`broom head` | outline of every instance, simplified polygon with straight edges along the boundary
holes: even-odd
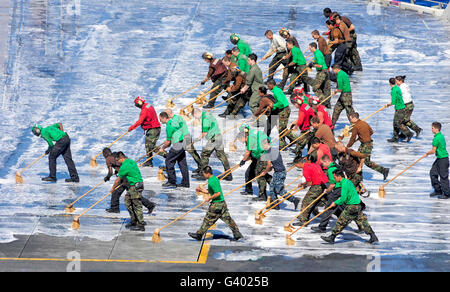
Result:
[[[175,106],[175,105],[172,99],[169,99],[166,103],[166,107],[169,108],[174,108]]]
[[[286,244],[290,246],[294,246],[295,244],[295,239],[294,241],[288,233],[286,236]]]
[[[24,182],[23,178],[19,172],[16,172],[16,178],[15,176],[16,183],[18,183],[23,184]]]
[[[65,208],[65,212],[67,213],[71,213],[75,211],[75,207],[74,209],[73,205],[66,205]]]
[[[384,188],[384,185],[381,185],[379,188],[379,193],[378,191],[379,198],[385,198],[386,192]]]
[[[165,175],[164,174],[163,169],[160,169],[159,168],[157,177],[159,181],[165,181],[167,179]]]
[[[152,237],[152,242],[157,243],[161,242],[160,229],[156,228],[158,229],[155,229],[153,234]]]
[[[342,133],[343,136],[345,137],[349,137],[350,135],[350,127],[347,125],[346,125],[343,130]]]
[[[229,151],[232,152],[236,152],[237,150],[237,146],[232,142],[234,141],[230,142],[229,147]]]
[[[293,227],[288,223],[287,222],[284,226],[284,230],[288,232],[293,232]]]
[[[80,227],[79,216],[75,216],[73,219],[72,225],[72,229],[74,229],[78,230]]]
[[[98,165],[97,160],[96,162],[96,157],[92,157],[90,161],[90,166],[93,167],[97,167]]]

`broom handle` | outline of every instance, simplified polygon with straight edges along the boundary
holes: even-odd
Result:
[[[230,97],[217,105],[207,111],[209,112],[213,110],[226,102],[227,102],[231,99],[240,94],[240,92]]]
[[[271,66],[266,70],[262,73],[265,73],[269,71],[271,70],[269,69],[271,69],[277,65],[282,61],[283,61],[282,57],[281,59]]]
[[[213,88],[207,92],[201,95],[207,96],[205,95],[207,95],[213,91],[219,88],[219,86],[217,86]],[[190,106],[194,104],[194,102],[195,104],[197,99],[195,99],[195,100],[186,106],[181,109],[185,109]]]
[[[115,188],[115,189],[111,191],[106,195],[99,200],[83,212],[79,215],[78,214],[78,219],[82,216],[84,215],[91,209],[106,198],[107,197],[113,192],[118,189],[118,188],[122,186],[122,184],[121,184]]]
[[[128,133],[129,133],[129,131],[125,131],[127,132],[123,133],[120,137],[115,140],[109,145],[106,147],[109,148],[114,144]],[[102,151],[101,151],[93,158],[97,158],[101,153],[102,155]]]
[[[168,99],[172,101],[174,100],[180,96],[200,86],[201,84],[202,83],[198,83],[198,84],[192,87],[187,90],[183,91],[185,92],[180,93],[177,95],[171,98]]]
[[[362,119],[362,121],[364,121],[368,119],[377,113],[385,109],[386,108],[387,108],[385,104],[384,106],[379,109],[378,110],[374,112]],[[350,130],[355,126],[353,125],[351,125],[349,129]]]
[[[295,187],[295,188],[288,192],[283,196],[279,198],[273,202],[272,201],[272,206],[268,209],[259,215],[261,215],[261,216],[265,214],[269,211],[283,202],[298,192],[304,189],[304,187]],[[278,203],[274,204],[273,203],[275,202],[278,201]]]
[[[289,83],[289,84],[285,90],[283,90],[283,93],[286,92],[293,83],[297,81],[296,80],[302,76],[302,75],[309,67],[307,66],[293,81]],[[311,59],[307,61],[306,62],[312,61],[311,60]]]
[[[88,191],[77,199],[67,206],[68,207],[73,207],[73,205],[88,194],[92,191],[98,187],[105,182],[103,180],[100,182],[95,186]]]
[[[269,71],[270,69],[278,64],[283,60],[285,59],[280,59],[280,60],[275,63],[275,64],[270,67],[265,71],[263,72],[265,73]],[[263,77],[265,78],[270,76],[276,73],[285,68],[287,67],[282,67],[284,68],[279,69],[272,73],[267,76]],[[306,58],[308,58],[311,54],[311,53],[307,55]],[[303,52],[303,54],[307,53],[305,52],[307,51]]]
[[[318,217],[328,210],[334,206],[331,205],[325,209],[321,212],[305,223],[297,229],[293,231],[290,235],[291,236],[298,231],[308,224],[316,218]]]
[[[44,152],[42,155],[35,160],[30,164],[20,171],[19,174],[23,173],[24,171],[36,163],[46,155]]]
[[[222,134],[223,135],[229,131],[249,121],[253,118],[253,116],[248,119],[247,119],[240,123],[224,131]],[[259,117],[261,117],[268,109],[267,107],[265,111],[264,109],[264,112],[259,115],[255,121],[259,119]],[[234,142],[238,140],[236,139],[235,139]]]
[[[301,211],[298,215],[293,218],[288,224],[289,225],[296,219],[306,210],[309,208],[322,197],[323,197],[323,194],[324,196],[326,192],[324,192],[312,202],[306,207],[302,210]]]
[[[164,229],[180,219],[188,214],[197,208],[201,206],[206,203],[207,203],[207,201],[203,201],[203,202],[197,205],[188,211],[181,215],[176,218],[158,230],[160,231]],[[224,197],[230,194],[249,183],[250,183],[261,176],[261,174],[243,184],[230,191],[224,195],[223,195]]]
[[[235,170],[240,166],[240,164],[236,164],[236,165],[227,170],[223,172],[217,176],[219,179],[219,176],[223,176],[218,180],[223,180],[224,178],[228,176],[228,174],[229,174]],[[206,182],[202,184],[201,183],[200,187],[204,186],[208,183]]]
[[[299,136],[299,137],[292,141],[280,150],[281,151],[282,151],[293,144],[294,143],[300,139],[307,134],[307,132],[303,134]],[[319,105],[320,105],[333,96],[333,94],[330,95],[319,103]]]
[[[226,90],[222,90],[222,91],[212,98],[210,98],[207,102],[207,103],[211,101],[216,99],[218,97],[223,93],[227,91]]]
[[[303,177],[304,176],[299,176],[293,180],[288,184],[284,187],[286,187],[290,186],[290,185],[299,179]]]
[[[402,171],[389,181],[387,183],[383,184],[383,188],[384,187],[400,176],[402,174],[408,170],[410,168],[416,164],[421,160],[427,156],[424,155],[418,159],[413,163],[412,164]]]

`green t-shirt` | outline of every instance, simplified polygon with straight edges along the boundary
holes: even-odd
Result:
[[[224,198],[221,186],[219,179],[215,176],[211,176],[208,180],[208,191],[211,196],[215,194],[216,193],[220,192],[220,196],[212,200],[212,202],[219,202],[224,201]]]
[[[316,67],[316,70],[319,71],[325,70],[329,68],[326,65],[325,59],[323,53],[318,49],[317,48],[314,52],[314,61],[316,65],[321,65],[322,67],[320,68]]]
[[[283,109],[290,105],[289,104],[289,103],[282,89],[281,89],[277,86],[273,86],[275,87],[271,90],[274,96],[276,102],[274,103],[273,107],[274,111],[276,109]]]
[[[248,59],[246,55],[240,52],[238,56],[237,57],[237,64],[240,70],[248,74],[249,73],[250,65],[248,63]]]
[[[347,93],[351,92],[351,88],[350,84],[349,77],[343,70],[341,70],[336,74],[338,86],[339,91],[340,90],[342,90],[343,93]]]
[[[138,166],[136,162],[133,160],[126,158],[128,159],[125,159],[120,168],[118,173],[118,177],[122,178],[126,178],[131,186],[133,186],[138,182],[143,182],[143,180]]]
[[[391,88],[391,104],[395,106],[395,110],[400,110],[405,108],[405,105],[403,99],[402,93],[400,88],[396,85]]]
[[[171,143],[177,143],[183,141],[184,138],[182,130],[182,124],[175,122],[173,122],[173,119],[171,119],[167,122],[166,127],[166,139],[167,141],[171,141]]]
[[[50,126],[44,128],[40,127],[39,128],[41,131],[41,136],[48,144],[49,148],[53,147],[53,141],[57,142],[58,141],[63,137],[67,135],[67,134],[59,129],[59,123],[57,123]]]
[[[436,157],[439,158],[444,158],[449,157],[448,151],[446,149],[446,143],[445,138],[441,132],[437,132],[439,133],[436,133],[433,139],[432,146],[435,147],[436,147]]]
[[[206,139],[211,140],[215,136],[221,134],[221,132],[216,119],[211,113],[203,112],[202,113],[201,121],[202,133],[207,133],[206,135]]]
[[[237,46],[240,52],[241,53],[248,57],[252,52],[250,47],[248,43],[240,39],[237,44]]]
[[[247,144],[247,150],[251,151],[251,155],[256,159],[260,158],[262,154],[266,153],[266,152],[263,148],[262,142],[265,140],[268,140],[270,144],[270,139],[265,133],[261,131],[251,130],[248,137]]]
[[[340,183],[341,183],[341,194],[339,199],[335,201],[335,204],[338,205],[346,204],[349,205],[355,205],[360,204],[361,201],[354,185],[350,180],[343,178]]]
[[[302,51],[297,47],[295,46],[293,46],[292,50],[291,48],[292,58],[292,62],[298,65],[306,65],[306,61]]]
[[[334,178],[333,172],[337,169],[336,165],[333,162],[328,165],[327,174],[329,181],[330,184],[334,184],[336,185],[337,183]]]

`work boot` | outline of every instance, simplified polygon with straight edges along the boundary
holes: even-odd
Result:
[[[266,195],[263,194],[262,196],[261,193],[258,197],[251,199],[254,201],[266,201],[267,199]]]
[[[412,138],[414,135],[412,132],[409,132],[406,137],[407,138],[407,142],[410,142]]]
[[[415,130],[416,136],[416,138],[418,138],[420,134],[423,130],[424,129],[420,128],[416,131]]]
[[[137,224],[130,227],[130,230],[133,231],[145,231],[145,228],[143,224],[138,224],[137,222]]]
[[[294,203],[294,207],[296,211],[298,206],[298,205],[300,201],[300,199],[296,197],[295,196],[293,203]]]
[[[315,232],[320,233],[324,233],[326,232],[326,228],[322,228],[318,226],[313,226],[311,229]]]
[[[321,236],[321,240],[322,239],[327,242],[333,244],[334,244],[335,240],[335,238],[336,236],[332,234],[329,236]]]
[[[438,194],[438,199],[449,199],[450,197],[450,196],[443,194],[439,195]]]
[[[202,239],[203,235],[197,233],[193,233],[189,232],[188,235],[194,239],[195,239],[199,241]]]
[[[191,172],[194,174],[201,174],[201,170],[199,167],[193,171]]]
[[[301,226],[305,224],[306,222],[299,220],[298,221],[292,224],[292,226]]]
[[[105,211],[108,213],[120,213],[120,209],[118,208],[107,208]]]
[[[232,239],[229,240],[233,241],[237,241],[242,238],[243,238],[243,235],[239,232],[238,234],[234,234]]]
[[[440,196],[441,194],[436,192],[435,190],[434,192],[429,195],[431,197]]]
[[[383,180],[385,181],[387,179],[390,169],[388,168],[384,168],[382,173],[383,175]]]
[[[151,205],[147,207],[148,211],[148,215],[150,215],[153,211],[156,205],[155,203],[151,202]]]
[[[169,182],[167,182],[163,184],[162,187],[165,188],[177,188],[177,185]]]
[[[228,181],[232,181],[233,179],[232,175],[230,174],[226,176],[223,180]]]
[[[132,221],[131,221],[125,225],[125,229],[126,227],[127,229],[132,227],[133,226],[137,225],[136,224],[136,222]]]
[[[370,240],[369,238],[368,243],[373,244],[379,241],[374,232],[373,232],[369,234],[370,236]]]
[[[250,193],[246,191],[240,192],[241,195],[247,195],[245,196],[249,195],[247,196],[253,196],[253,193]]]
[[[191,175],[191,177],[201,181],[203,181],[207,179],[201,174],[195,174]]]
[[[78,183],[80,181],[79,178],[80,177],[75,177],[73,178],[65,179],[65,182],[74,182]]]
[[[190,188],[190,185],[178,184],[175,186],[182,188]]]
[[[387,141],[393,143],[398,142],[398,137],[394,137],[396,136],[393,137],[389,139],[387,139]]]
[[[209,109],[214,107],[214,105],[210,104],[208,104],[202,107],[205,109]]]
[[[217,115],[220,117],[224,118],[231,113],[227,110],[224,111],[226,112],[222,112],[224,113]]]
[[[47,177],[45,177],[41,179],[42,181],[55,182],[57,181],[57,179],[49,176]]]

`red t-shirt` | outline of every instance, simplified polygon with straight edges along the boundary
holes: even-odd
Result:
[[[328,146],[325,144],[320,144],[317,150],[317,159],[316,164],[320,165],[321,158],[325,155],[326,155],[332,159],[332,157],[329,146]]]
[[[141,109],[139,120],[133,125],[129,128],[129,132],[135,129],[139,126],[141,126],[143,130],[147,130],[149,129],[162,127],[161,126],[159,121],[155,110],[154,107],[147,103],[144,103]]]
[[[314,185],[321,185],[322,183],[326,183],[328,182],[328,178],[325,174],[320,166],[320,165],[313,163],[305,163],[303,169],[303,175],[305,178],[306,182],[311,182],[313,186]]]
[[[334,127],[332,124],[332,120],[329,115],[325,108],[326,107],[322,105],[318,105],[317,110],[317,115],[322,123],[329,126],[331,128],[329,129],[334,129]]]
[[[300,129],[301,131],[305,131],[310,129],[310,120],[315,114],[314,110],[307,104],[302,104],[299,110],[299,115],[296,124]]]

